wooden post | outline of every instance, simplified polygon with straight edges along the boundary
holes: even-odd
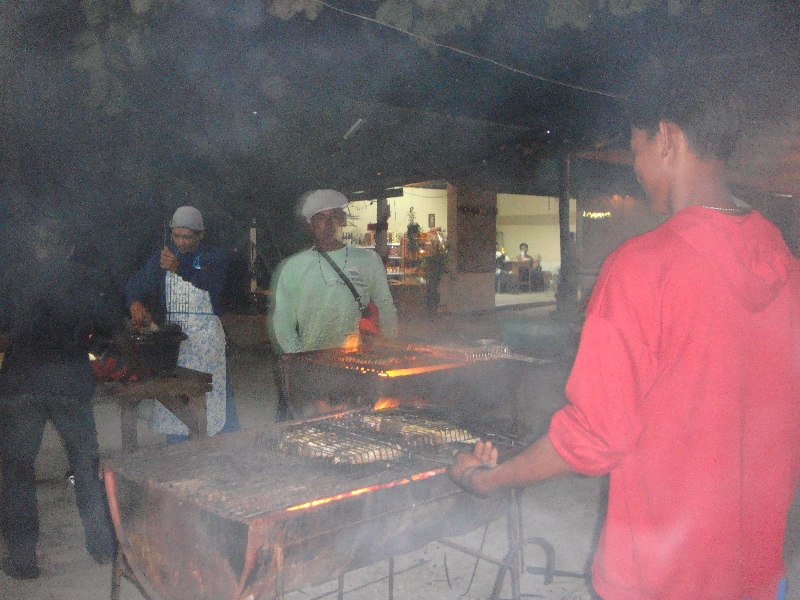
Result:
[[[257,249],[257,236],[256,219],[253,218],[250,230],[250,241],[249,264],[251,278],[250,287],[250,294],[254,293],[257,289],[257,276],[256,271]]]
[[[387,197],[383,196],[377,198],[377,228],[375,234],[375,249],[386,265],[387,259],[387,236],[389,213],[389,207]]]
[[[570,183],[570,157],[565,149],[559,159],[559,223],[561,264],[556,295],[557,307],[557,313],[562,320],[570,320],[577,310],[577,259],[575,245],[570,234],[569,225]]]

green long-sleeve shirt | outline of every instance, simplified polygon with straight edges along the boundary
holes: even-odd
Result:
[[[343,345],[348,334],[357,333],[360,310],[351,291],[327,261],[312,248],[292,256],[280,264],[273,281],[271,323],[274,339],[282,352],[290,353],[338,347]],[[364,304],[372,301],[378,306],[382,333],[387,337],[397,337],[397,314],[392,300],[384,267],[379,257],[371,250],[349,246],[327,253],[349,278],[359,293]]]

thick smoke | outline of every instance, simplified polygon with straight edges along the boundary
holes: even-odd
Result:
[[[576,2],[572,0],[443,3],[412,0],[349,3],[347,8],[424,37],[427,41],[328,8],[316,2],[239,0],[235,2],[136,0],[126,4],[99,1],[81,3],[38,0],[0,4],[1,159],[6,226],[43,206],[67,207],[124,270],[129,268],[158,241],[163,222],[179,203],[198,204],[227,244],[236,245],[253,219],[273,222],[288,254],[297,243],[290,205],[305,188],[336,187],[348,191],[434,179],[461,181],[469,177],[503,187],[525,188],[556,150],[627,143],[620,102],[643,61],[680,62],[694,57],[700,69],[719,61],[741,65],[760,106],[791,105],[789,90],[798,79],[795,34],[777,26],[796,16],[774,12],[770,3],[726,3],[724,10],[710,2]],[[431,42],[463,49],[474,56],[460,54]],[[510,68],[478,59],[486,56]]]

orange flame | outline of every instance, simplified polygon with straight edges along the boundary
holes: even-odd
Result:
[[[412,367],[399,369],[389,370],[377,374],[382,377],[389,377],[389,378],[427,373],[436,371],[449,369],[457,367],[465,366],[467,362],[458,362],[454,363],[450,363],[426,366],[418,367]]]
[[[373,408],[375,410],[381,410],[393,408],[397,408],[400,404],[399,400],[397,398],[387,397],[379,397]]]
[[[429,478],[446,472],[447,467],[441,467],[432,470],[411,475],[410,478],[406,478],[358,489],[328,497],[315,500],[287,508],[286,512],[308,509],[364,494],[383,489],[387,489],[412,482]]]
[[[360,344],[360,336],[357,332],[353,334],[349,334],[346,338],[342,348],[346,350],[355,350],[359,348]]]

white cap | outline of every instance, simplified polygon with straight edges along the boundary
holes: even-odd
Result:
[[[348,204],[348,200],[346,196],[340,192],[329,189],[324,189],[320,190],[316,190],[306,193],[302,202],[301,210],[301,214],[308,222],[316,214],[323,211],[338,208],[345,208]]]
[[[170,228],[181,227],[190,229],[196,231],[204,231],[203,219],[200,211],[192,206],[180,206],[175,212],[170,223]]]

